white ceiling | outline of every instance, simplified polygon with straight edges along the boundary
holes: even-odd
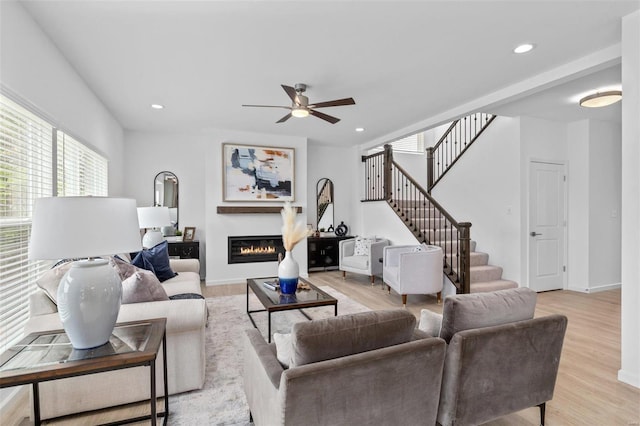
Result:
[[[640,0],[592,1],[392,1],[193,1],[48,1],[21,2],[49,37],[125,129],[145,131],[179,131],[217,128],[309,137],[310,142],[341,146],[362,144],[620,42],[621,17],[640,8]],[[595,118],[619,120],[620,105],[589,112],[566,100],[602,86],[621,84],[619,65],[489,111],[504,115],[525,114],[549,119],[568,120]],[[343,119],[334,125],[313,117],[274,123],[287,112],[281,109],[243,108],[241,104],[289,105],[289,100],[279,84],[292,85],[306,82],[311,103],[353,96],[357,105],[327,108],[321,111]],[[512,48],[523,42],[533,42],[538,47],[525,55],[512,54]],[[150,109],[152,102],[167,106],[159,111]],[[356,134],[355,127],[364,127],[367,131]]]

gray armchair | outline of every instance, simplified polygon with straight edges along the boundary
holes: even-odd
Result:
[[[535,406],[540,408],[541,425],[544,425],[546,402],[552,399],[567,322],[567,317],[560,315],[551,315],[533,319],[537,293],[527,288],[518,288],[493,292],[450,296],[445,298],[442,316],[426,310],[422,311],[419,328],[444,339],[448,344],[437,420],[440,425],[477,425],[523,409]]]
[[[278,362],[275,344],[267,344],[257,329],[247,330],[244,351],[244,386],[252,420],[257,425],[330,425],[374,424],[379,425],[418,424],[435,424],[446,345],[442,339],[429,337],[415,328],[416,318],[404,309],[368,312],[294,324],[291,335],[291,354],[290,366],[286,368]]]
[[[383,271],[381,260],[383,256],[383,248],[390,244],[389,240],[381,238],[364,239],[356,238],[339,241],[339,268],[343,273],[343,278],[346,278],[346,272],[350,272],[369,275],[373,286],[375,280],[375,276],[381,276]],[[365,248],[364,252],[359,252],[358,248],[359,240],[365,241]]]

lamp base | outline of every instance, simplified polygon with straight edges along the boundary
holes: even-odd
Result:
[[[165,240],[160,230],[155,228],[147,230],[143,237],[142,242],[142,247],[148,249],[153,247]]]
[[[60,282],[57,293],[59,315],[64,329],[74,349],[87,349],[100,346],[108,342],[115,325],[121,304],[122,287],[120,278],[116,271],[105,259],[98,258],[94,259],[75,261],[69,271],[65,274]]]

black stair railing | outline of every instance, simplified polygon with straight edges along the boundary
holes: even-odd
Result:
[[[495,119],[495,115],[484,113],[474,113],[452,122],[449,128],[434,146],[427,148],[427,187],[429,194],[432,189],[443,177],[457,161],[460,157],[484,131],[491,122]]]
[[[444,254],[443,269],[456,288],[458,293],[470,293],[470,230],[471,224],[466,222],[458,222],[420,185],[399,165],[393,159],[393,153],[391,145],[385,145],[385,151],[368,156],[363,156],[362,160],[365,164],[365,201],[387,201],[407,227],[419,241],[442,247]]]

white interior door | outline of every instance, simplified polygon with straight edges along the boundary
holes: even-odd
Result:
[[[565,244],[565,165],[531,161],[530,166],[529,199],[529,287],[536,291],[546,291],[564,288],[565,272],[564,264]]]

